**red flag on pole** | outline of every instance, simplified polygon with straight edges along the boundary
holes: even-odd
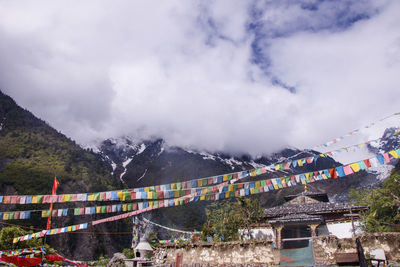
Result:
[[[50,205],[50,216],[49,216],[47,221],[46,230],[49,230],[51,227],[51,216],[52,212],[51,212],[53,208],[53,202],[51,202]],[[56,193],[56,191],[58,187],[59,183],[56,177],[55,176],[54,181],[52,189],[52,195],[55,195]]]

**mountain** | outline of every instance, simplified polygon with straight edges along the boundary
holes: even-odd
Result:
[[[73,141],[57,131],[43,121],[37,118],[30,112],[18,106],[14,100],[0,91],[0,187],[1,195],[22,194],[50,194],[55,175],[60,183],[57,193],[98,192],[122,187],[119,179],[115,179],[110,173],[107,166],[99,155],[88,150],[83,149]],[[119,251],[130,245],[130,236],[126,235],[122,237],[115,235],[64,234],[47,237],[48,243],[66,256],[76,259],[93,259],[102,254],[110,255],[114,252]],[[81,216],[73,216],[69,217],[57,217],[52,220],[52,227],[58,227],[91,221],[95,217]],[[38,214],[34,214],[31,220],[26,220],[15,221],[15,224],[35,227],[37,229],[45,229],[46,220]],[[126,223],[119,222],[113,225],[100,225],[90,230],[107,232],[116,231],[129,231]],[[18,206],[2,205],[2,210],[17,210],[48,209],[48,205],[22,205]],[[73,207],[71,203],[56,203],[55,208]]]
[[[64,135],[16,104],[14,100],[0,92],[0,189],[2,195],[19,194],[50,194],[54,175],[60,182],[58,193],[96,192],[124,188],[132,188],[187,180],[267,166],[276,161],[298,154],[300,150],[293,148],[287,148],[272,155],[253,158],[249,155],[231,155],[227,153],[214,153],[169,145],[162,139],[137,140],[131,137],[111,138],[101,142],[98,146],[84,149]],[[65,256],[80,260],[97,258],[101,254],[110,256],[114,252],[130,246],[130,235],[78,233],[48,236],[48,242]],[[378,186],[387,175],[382,170],[362,171],[342,179],[331,179],[317,182],[308,185],[309,190],[327,192],[331,200],[338,202],[349,201],[348,194],[350,188],[368,188]],[[147,217],[161,224],[182,229],[200,229],[205,219],[205,208],[211,203],[204,201],[181,206],[162,209],[146,214]],[[284,171],[278,171],[268,166],[270,172],[252,179],[271,178],[335,167],[341,164],[330,157],[324,158],[320,157],[316,162]],[[281,204],[285,195],[298,193],[304,190],[303,185],[251,196],[259,198],[263,207],[271,207]],[[88,230],[88,232],[130,232],[130,220],[125,220],[99,225]],[[53,227],[58,227],[92,221],[102,215],[92,216],[53,217]],[[369,153],[389,150],[400,143],[397,135],[368,146]],[[18,221],[18,224],[43,229],[46,221],[38,215],[27,221]],[[47,205],[37,206],[17,206],[3,205],[1,209],[48,209]],[[318,155],[318,151],[307,151],[294,159]],[[73,203],[57,203],[55,208],[73,207]],[[83,207],[84,202],[76,206]]]

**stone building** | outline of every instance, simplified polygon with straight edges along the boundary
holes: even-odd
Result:
[[[299,248],[308,246],[311,238],[321,235],[335,235],[341,238],[346,237],[351,237],[355,232],[359,212],[369,208],[365,206],[356,206],[343,203],[334,203],[330,202],[326,193],[314,193],[306,191],[296,195],[289,195],[284,198],[286,202],[282,205],[265,210],[265,218],[273,229],[274,235],[274,243],[277,248]]]

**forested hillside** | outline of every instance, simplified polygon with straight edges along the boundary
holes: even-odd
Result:
[[[24,194],[51,194],[54,177],[55,175],[60,183],[57,193],[71,193],[103,191],[122,187],[119,180],[112,177],[106,165],[97,154],[83,149],[64,135],[58,132],[43,121],[37,118],[30,112],[19,107],[13,99],[0,92],[0,185],[1,195]],[[66,234],[47,238],[47,242],[67,257],[78,259],[94,259],[101,255],[109,255],[130,245],[130,236],[79,234]],[[53,218],[53,227],[66,226],[93,220],[90,216],[59,217]],[[129,231],[129,223],[123,221],[110,224],[99,225],[91,230],[96,232]],[[40,218],[40,214],[33,214],[31,220],[8,221],[8,223],[44,229],[46,222],[46,218]],[[13,210],[48,209],[48,205],[2,205],[2,211]],[[73,204],[57,204],[55,208],[73,207]]]
[[[69,185],[60,187],[60,191],[97,191],[109,189],[119,185],[118,180],[113,180],[108,169],[101,159],[95,154],[85,150],[38,118],[28,111],[21,108],[9,97],[0,92],[0,179],[1,189],[3,193],[8,190],[6,186],[12,186],[19,194],[50,193],[52,184],[55,175],[62,185]]]

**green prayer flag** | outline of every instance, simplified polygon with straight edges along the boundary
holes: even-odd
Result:
[[[132,211],[132,203],[128,203],[130,204],[127,204],[127,209],[128,211]]]
[[[74,208],[74,214],[75,216],[80,214],[80,209],[78,208]]]

